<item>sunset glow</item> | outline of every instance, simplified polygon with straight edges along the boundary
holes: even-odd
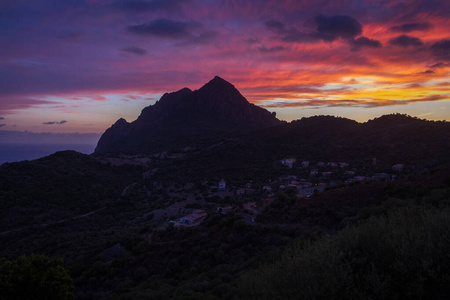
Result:
[[[0,6],[0,130],[47,132],[102,132],[121,116],[130,121],[137,118],[142,108],[155,103],[164,93],[187,87],[197,89],[217,75],[232,83],[251,102],[277,113],[278,117],[289,121],[310,115],[331,114],[364,121],[382,114],[398,112],[433,120],[450,120],[450,5],[448,1],[280,1],[246,0],[240,1],[176,0],[44,1],[2,1]]]

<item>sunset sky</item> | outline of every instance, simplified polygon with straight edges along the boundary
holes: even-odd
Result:
[[[210,0],[66,0],[0,0],[0,130],[66,133],[101,133],[120,117],[133,122],[144,107],[153,104],[165,93],[185,88],[197,89],[217,75],[232,83],[251,102],[277,113],[277,117],[288,121],[306,116],[325,114],[347,117],[361,122],[384,114],[398,112],[433,120],[450,120],[450,0],[398,1],[355,1],[338,0],[334,1]]]

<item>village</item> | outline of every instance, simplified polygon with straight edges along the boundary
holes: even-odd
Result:
[[[222,179],[216,184],[211,184],[206,180],[201,183],[211,198],[222,199],[221,206],[216,206],[214,210],[222,214],[226,214],[232,211],[239,212],[245,221],[250,224],[255,222],[255,217],[265,209],[276,198],[276,193],[283,192],[295,194],[299,202],[304,198],[309,198],[317,194],[323,193],[327,190],[352,185],[373,182],[391,182],[411,169],[402,164],[395,164],[391,166],[389,172],[375,172],[378,159],[372,158],[371,165],[360,168],[352,167],[348,162],[311,162],[307,160],[299,160],[295,158],[284,158],[278,162],[284,166],[286,174],[275,179],[269,179],[266,183],[256,182],[248,182],[240,186],[228,185],[226,179]],[[186,227],[199,226],[208,215],[207,210],[211,211],[211,204],[204,201],[197,202],[196,210],[183,210],[188,213],[178,218],[171,218],[167,224],[176,227]],[[193,203],[188,201],[188,205]]]

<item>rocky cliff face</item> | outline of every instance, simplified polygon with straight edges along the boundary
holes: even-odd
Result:
[[[179,147],[192,146],[197,140],[228,132],[255,130],[280,124],[283,122],[276,118],[275,114],[248,102],[232,84],[217,76],[195,92],[186,87],[176,92],[164,94],[158,102],[143,109],[140,116],[133,122],[129,123],[121,118],[101,136],[95,151],[96,154],[125,152],[130,153],[149,153],[164,150],[169,147]]]

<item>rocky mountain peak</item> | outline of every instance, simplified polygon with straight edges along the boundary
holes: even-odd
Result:
[[[165,145],[171,147],[175,144],[184,142],[184,146],[195,143],[196,138],[200,140],[221,132],[223,133],[237,131],[255,130],[276,125],[283,123],[275,117],[275,115],[260,107],[249,103],[233,85],[220,77],[216,76],[198,90],[192,91],[186,88],[170,93],[165,93],[155,105],[144,108],[136,121],[128,123],[124,119],[120,119],[102,135],[95,151],[96,153],[117,152],[126,151],[132,149],[133,152],[152,152],[151,148],[164,149]],[[154,140],[158,140],[159,144],[155,146]]]

